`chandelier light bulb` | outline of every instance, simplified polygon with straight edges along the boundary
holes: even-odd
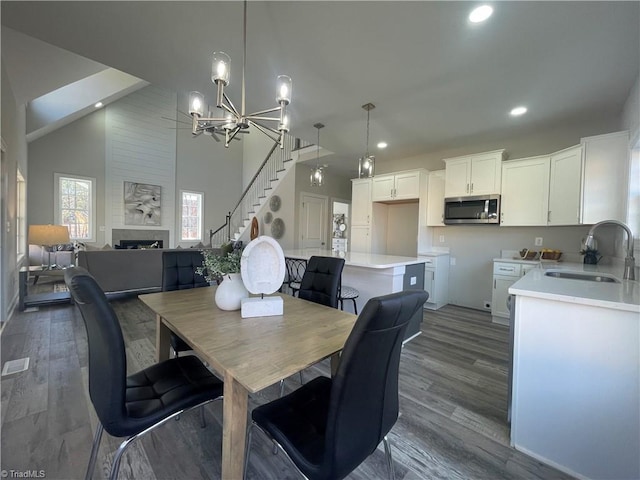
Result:
[[[214,83],[221,83],[225,86],[229,85],[230,79],[230,57],[226,53],[222,52],[214,52],[212,58],[212,69],[211,78]]]
[[[204,97],[202,93],[195,91],[191,91],[189,97],[189,114],[194,115],[203,116]]]
[[[276,100],[279,104],[280,103],[284,102],[285,105],[289,104],[291,100],[292,88],[292,81],[290,77],[286,75],[280,75],[277,77],[278,85],[279,85]]]

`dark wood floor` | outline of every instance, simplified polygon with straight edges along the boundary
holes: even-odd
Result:
[[[422,334],[406,345],[403,351],[400,378],[401,416],[390,434],[397,479],[552,479],[571,478],[509,447],[509,430],[506,422],[507,328],[491,323],[488,313],[448,306],[437,312],[425,311]],[[28,356],[31,362],[28,371],[1,378],[1,469],[8,471],[42,470],[48,479],[70,479],[83,478],[97,421],[87,393],[87,351],[86,336],[80,316],[72,306],[43,307],[37,312],[17,314],[1,332],[2,362]],[[207,427],[200,429],[198,412],[191,412],[161,427],[130,449],[123,459],[119,479],[216,479],[220,477],[221,431],[222,404],[218,402],[206,407]],[[112,302],[120,318],[128,350],[128,368],[132,372],[151,364],[154,358],[155,322],[153,314],[138,300],[134,298]],[[299,478],[283,455],[272,455],[270,444],[258,433],[254,439],[248,478],[255,479]],[[351,475],[350,479],[387,479],[382,447]],[[94,478],[104,478],[110,466],[110,458],[120,441],[105,434]],[[276,397],[279,389],[275,385],[250,398],[251,407]],[[305,371],[305,380],[329,371],[325,363]],[[298,376],[287,380],[287,390],[298,387]]]

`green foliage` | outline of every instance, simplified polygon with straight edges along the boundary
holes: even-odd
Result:
[[[196,272],[201,275],[210,283],[217,281],[226,274],[235,273],[240,273],[241,257],[241,251],[235,251],[221,255],[219,255],[210,250],[203,250],[203,263],[202,267],[197,267]]]

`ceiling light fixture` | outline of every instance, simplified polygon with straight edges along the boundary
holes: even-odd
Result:
[[[365,156],[359,158],[358,169],[358,174],[359,178],[368,178],[374,176],[375,160],[375,156],[369,154],[368,148],[369,140],[370,114],[370,110],[374,109],[375,105],[371,103],[367,103],[361,107],[367,111],[366,147],[366,151]]]
[[[100,101],[94,104],[95,109],[96,108],[101,108],[103,105],[104,104]]]
[[[513,116],[520,116],[526,113],[527,112],[527,108],[523,106],[519,106],[514,108],[510,111],[510,115]]]
[[[317,130],[317,152],[316,167],[311,169],[310,182],[311,187],[322,187],[324,179],[323,167],[319,165],[320,151],[320,129],[325,126],[321,123],[317,123],[313,125]]]
[[[281,75],[277,77],[278,84],[276,98],[279,106],[247,114],[245,108],[246,31],[247,27],[247,1],[245,0],[243,14],[243,61],[240,111],[238,110],[224,92],[224,87],[230,84],[230,58],[225,52],[214,52],[212,58],[212,67],[211,80],[217,86],[216,107],[222,110],[221,115],[217,117],[210,116],[204,117],[204,96],[200,92],[194,91],[189,94],[189,113],[193,118],[192,132],[194,136],[204,132],[214,135],[218,133],[225,133],[225,147],[229,147],[229,142],[240,133],[248,133],[248,128],[252,125],[283,148],[283,142],[284,134],[289,131],[289,121],[286,111],[286,106],[291,102],[292,80],[288,75]],[[267,126],[262,122],[273,121],[278,123],[277,129]],[[268,117],[263,115],[280,111],[279,117]]]
[[[486,20],[491,16],[493,12],[493,8],[488,5],[482,5],[472,10],[468,17],[469,21],[473,23],[478,23],[482,22]]]
[[[377,146],[379,149],[383,149],[387,147],[389,145],[385,142],[379,142],[377,145]]]

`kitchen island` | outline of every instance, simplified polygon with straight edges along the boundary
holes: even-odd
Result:
[[[534,269],[508,289],[515,297],[511,443],[517,449],[578,478],[640,478],[640,309],[640,282],[621,279],[622,269],[579,264],[557,264]],[[617,283],[603,282],[603,277],[617,279]],[[591,280],[575,279],[586,273]],[[569,271],[572,278],[557,278]]]
[[[359,313],[370,298],[410,289],[424,289],[425,260],[415,257],[410,257],[349,252],[340,252],[314,248],[283,251],[285,258],[295,258],[308,260],[312,256],[321,256],[345,258],[345,265],[342,276],[342,284],[356,288],[359,292],[359,296],[356,302]],[[410,321],[405,340],[405,342],[420,334],[420,326],[422,319],[422,309]],[[344,309],[353,312],[352,302],[344,302]]]

